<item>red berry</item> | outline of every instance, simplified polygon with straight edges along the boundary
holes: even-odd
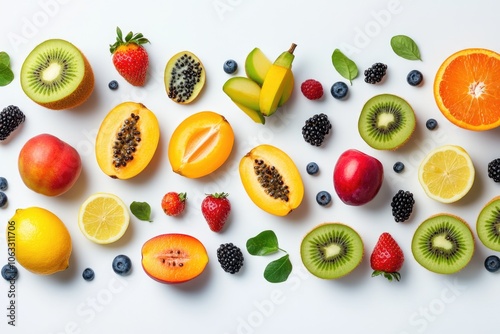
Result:
[[[166,215],[175,216],[179,215],[184,211],[186,203],[187,195],[186,193],[168,192],[163,197],[161,202],[161,206]]]
[[[389,233],[383,233],[380,237],[371,255],[370,260],[371,267],[374,271],[371,277],[375,276],[382,275],[392,282],[392,279],[400,280],[400,275],[399,271],[402,267],[404,260],[404,255],[401,249],[397,243]]]
[[[224,226],[225,225],[231,209],[231,205],[227,197],[229,195],[226,193],[214,193],[216,194],[207,195],[203,201],[201,207],[202,213],[204,217],[207,222],[209,227],[212,231],[217,232],[221,231]]]
[[[321,83],[313,79],[308,79],[301,84],[301,90],[305,97],[311,100],[315,100],[320,99],[323,95],[323,87]]]
[[[131,84],[135,86],[143,86],[145,83],[147,71],[149,64],[149,60],[148,53],[141,44],[144,44],[150,42],[140,33],[134,34],[130,31],[124,40],[121,31],[118,27],[116,42],[112,45],[110,45],[110,51],[113,55],[112,60],[115,67],[121,76]]]

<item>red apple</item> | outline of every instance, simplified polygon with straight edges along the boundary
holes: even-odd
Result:
[[[381,187],[383,179],[383,166],[380,161],[373,157],[354,149],[350,149],[341,154],[334,168],[333,177],[334,187],[337,194],[342,201],[346,204],[356,206],[365,204],[372,200],[376,195]]]
[[[69,190],[76,182],[81,172],[82,166],[80,157],[77,151],[71,146],[53,135],[47,134],[40,134],[27,141],[19,153],[18,166],[19,172],[23,181],[28,188],[38,193],[49,196],[57,196],[62,194]]]

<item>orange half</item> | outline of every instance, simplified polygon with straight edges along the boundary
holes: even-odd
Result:
[[[434,96],[439,109],[448,120],[461,128],[478,131],[488,130],[500,126],[500,54],[490,50],[479,48],[471,48],[456,52],[444,61],[437,72],[434,83]]]

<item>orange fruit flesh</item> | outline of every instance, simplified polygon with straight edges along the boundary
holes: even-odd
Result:
[[[441,66],[436,75],[434,90],[435,97],[439,108],[446,118],[455,124],[463,128],[473,130],[486,130],[500,126],[500,81],[496,78],[500,78],[500,55],[492,51],[481,49],[466,49],[458,52],[448,58]]]
[[[143,245],[142,252],[142,266],[146,273],[152,278],[163,283],[180,283],[188,281],[200,275],[204,270],[208,262],[208,255],[205,247],[199,240],[189,235],[172,233],[174,234],[165,234],[157,236],[149,240]]]

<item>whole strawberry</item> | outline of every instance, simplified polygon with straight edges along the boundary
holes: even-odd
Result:
[[[380,237],[370,257],[370,263],[373,270],[372,277],[382,275],[390,281],[394,280],[399,281],[401,276],[399,271],[402,267],[404,260],[404,255],[401,249],[397,243],[389,233],[383,233]]]
[[[168,192],[163,197],[161,202],[161,206],[164,212],[169,216],[178,216],[184,211],[186,203],[187,195],[186,193]]]
[[[323,88],[322,84],[318,81],[313,79],[309,79],[304,81],[301,85],[301,91],[305,97],[309,99],[310,100],[315,100],[320,99],[323,95]]]
[[[149,64],[149,60],[148,53],[141,44],[149,43],[149,40],[140,33],[134,34],[130,31],[123,40],[122,32],[119,27],[116,28],[117,35],[116,42],[110,46],[110,51],[112,54],[112,60],[115,67],[121,76],[132,85],[137,86],[144,86],[146,79],[146,75]]]
[[[225,224],[229,215],[231,208],[227,193],[214,193],[206,196],[202,202],[201,207],[202,213],[207,222],[209,227],[212,231],[217,232],[221,231]]]

